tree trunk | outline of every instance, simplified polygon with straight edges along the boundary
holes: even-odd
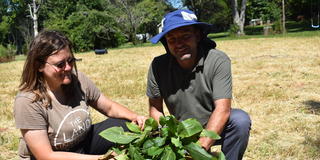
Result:
[[[125,29],[129,38],[129,42],[130,41],[135,45],[137,44],[137,40],[136,35],[138,26],[141,22],[142,21],[138,14],[135,12],[135,8],[134,8],[136,4],[132,5],[131,3],[131,6],[127,0],[119,0],[121,6],[120,6],[125,14],[126,15],[123,22],[122,23],[126,24],[127,28],[128,29]]]
[[[29,3],[28,7],[29,5],[29,9],[30,15],[33,21],[34,36],[35,38],[38,34],[38,12],[40,5],[41,4],[37,5],[36,0],[33,0],[32,4],[30,5]]]
[[[233,19],[233,23],[238,26],[239,30],[238,28],[237,35],[241,36],[239,35],[243,35],[245,34],[244,31],[245,16],[246,4],[247,0],[242,0],[240,11],[240,12],[239,14],[238,5],[238,1],[236,0],[231,0],[232,9]]]
[[[282,33],[285,34],[286,32],[286,28],[285,23],[286,21],[285,18],[286,20],[285,15],[285,4],[284,0],[282,0]]]
[[[37,14],[35,14],[33,20],[34,36],[37,36],[38,34],[38,18]]]

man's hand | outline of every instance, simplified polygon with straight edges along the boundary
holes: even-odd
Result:
[[[144,116],[137,115],[135,119],[132,120],[133,123],[137,124],[140,128],[141,129],[145,128],[144,127],[145,122],[147,118]]]
[[[206,151],[210,151],[209,150],[214,143],[215,141],[212,139],[208,137],[200,137],[199,140],[200,146],[203,147]]]

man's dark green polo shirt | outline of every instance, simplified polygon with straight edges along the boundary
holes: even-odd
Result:
[[[154,58],[149,69],[147,85],[147,91],[146,93],[149,98],[163,98],[170,114],[174,115],[178,120],[184,120],[190,118],[196,118],[203,125],[205,125],[214,109],[214,100],[228,98],[232,98],[232,87],[231,64],[229,57],[224,53],[215,49],[211,49],[203,48],[198,55],[200,59],[195,67],[192,71],[182,69],[171,54],[165,54]]]

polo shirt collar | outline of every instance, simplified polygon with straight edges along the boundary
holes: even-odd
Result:
[[[203,47],[200,45],[198,49],[197,58],[198,59],[195,66],[192,70],[192,72],[196,72],[198,70],[202,70],[204,65],[205,58],[203,50]]]

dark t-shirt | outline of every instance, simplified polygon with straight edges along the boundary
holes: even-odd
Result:
[[[170,54],[165,54],[154,58],[149,69],[146,94],[150,98],[163,98],[170,113],[175,116],[178,120],[184,120],[190,118],[196,118],[202,125],[206,124],[211,114],[215,108],[213,104],[214,100],[228,98],[228,99],[232,98],[232,88],[231,65],[229,57],[224,53],[215,49],[211,49],[202,45],[198,51],[199,60],[193,70],[185,70],[179,66],[174,57]]]
[[[32,129],[47,130],[50,143],[54,151],[55,150],[67,150],[84,140],[91,126],[91,121],[88,104],[91,102],[97,101],[101,93],[98,88],[94,85],[92,81],[79,71],[78,79],[80,86],[73,91],[73,98],[69,99],[66,105],[60,103],[57,99],[53,98],[50,106],[46,108],[41,101],[37,101],[33,102],[35,95],[30,92],[20,92],[16,97],[14,105],[14,114],[16,127],[20,129]],[[28,159],[30,154],[23,139],[22,138],[19,147],[19,157]]]

